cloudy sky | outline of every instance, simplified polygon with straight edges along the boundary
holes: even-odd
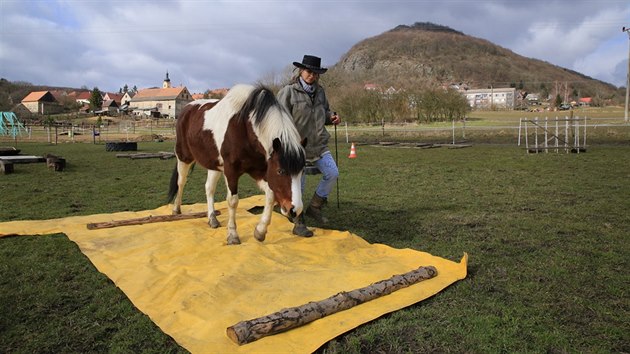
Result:
[[[160,86],[167,70],[173,85],[185,85],[192,93],[283,76],[294,61],[300,61],[304,53],[322,56],[324,66],[333,66],[356,42],[378,35],[399,25],[411,25],[416,22],[430,22],[451,27],[468,35],[485,39],[524,56],[543,60],[625,88],[628,63],[629,35],[621,30],[623,26],[630,27],[630,0],[310,0],[0,0],[0,77],[9,80],[56,86],[98,88],[102,91],[116,92],[126,84],[140,88]]]

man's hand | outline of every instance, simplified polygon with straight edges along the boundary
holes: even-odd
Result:
[[[341,119],[337,113],[338,112],[333,112],[333,114],[331,116],[331,123],[335,125],[338,125],[341,121]]]

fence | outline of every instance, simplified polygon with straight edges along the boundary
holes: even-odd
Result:
[[[520,147],[522,135],[524,133],[525,146],[528,153],[538,153],[543,152],[548,153],[550,149],[557,153],[563,149],[565,153],[572,152],[578,153],[586,151],[586,123],[587,119],[585,115],[583,121],[582,132],[580,130],[580,122],[582,121],[579,117],[573,118],[568,117],[549,120],[546,116],[544,120],[535,119],[521,119],[519,124],[518,143]],[[530,133],[534,141],[533,145],[529,145]],[[539,134],[542,134],[542,143],[539,143]],[[534,129],[527,129],[531,124]],[[560,130],[562,124],[564,129]],[[564,137],[561,135],[564,130]]]
[[[565,150],[565,141],[569,151],[578,147],[581,152],[586,146],[586,124],[581,123],[588,120],[588,133],[589,145],[606,143],[627,144],[630,140],[630,125],[623,123],[623,116],[620,123],[618,118],[572,118],[573,122],[558,118],[558,132],[555,131],[556,119],[537,119],[515,118],[511,120],[506,119],[491,125],[484,122],[472,121],[459,121],[440,124],[420,124],[410,123],[406,124],[360,125],[342,123],[337,129],[339,143],[366,143],[394,141],[449,144],[463,143],[482,144],[486,143],[499,144],[513,147],[517,138],[519,148],[524,144],[534,152],[547,152],[554,149]],[[152,141],[158,139],[170,140],[175,138],[175,120],[166,120],[152,121],[111,122],[98,126],[91,124],[58,124],[50,127],[42,125],[25,124],[25,127],[15,139],[9,135],[0,135],[0,146],[10,146],[24,142],[47,142],[53,144],[71,142],[103,143],[110,141]],[[333,137],[335,133],[333,126],[327,126]],[[335,143],[332,137],[329,143]]]
[[[21,134],[15,137],[9,136],[0,136],[0,142],[16,144],[21,141],[26,142],[47,142],[53,144],[72,142],[90,142],[94,143],[110,141],[125,141],[152,140],[175,136],[175,121],[122,121],[118,123],[107,123],[99,125],[91,124],[55,124],[50,126],[39,124],[25,124]]]

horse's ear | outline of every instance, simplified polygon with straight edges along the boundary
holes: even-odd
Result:
[[[273,151],[278,151],[280,150],[282,146],[279,138],[275,138],[272,143]]]
[[[307,144],[307,139],[306,137],[302,139],[301,142],[302,147],[305,148]]]

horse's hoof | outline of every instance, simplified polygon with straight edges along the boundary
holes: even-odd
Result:
[[[220,227],[220,224],[215,215],[214,214],[210,216],[208,223],[209,224],[211,228],[216,228]]]
[[[254,236],[257,240],[261,242],[265,240],[266,236],[266,232],[259,232],[257,228],[255,228],[254,232]]]
[[[229,245],[236,245],[241,244],[241,242],[239,238],[237,237],[235,238],[228,238],[227,243]]]

